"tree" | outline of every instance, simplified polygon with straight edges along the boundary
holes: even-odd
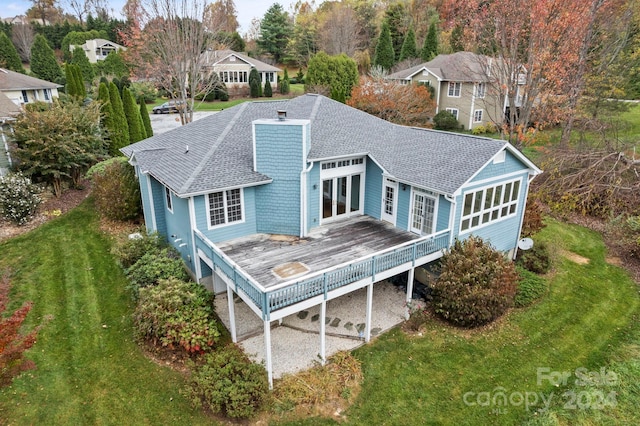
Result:
[[[35,37],[33,45],[31,49],[31,60],[30,64],[32,72],[39,78],[47,81],[54,82],[58,81],[62,76],[61,68],[58,64],[53,51],[46,40],[42,35],[38,34]]]
[[[398,2],[388,6],[385,11],[384,20],[387,24],[390,32],[394,54],[394,63],[398,61],[399,59],[401,48],[405,38],[405,35],[409,26],[409,18],[404,3]]]
[[[220,32],[224,32],[228,34],[236,33],[239,26],[237,19],[237,11],[233,0],[217,0],[205,7],[204,19],[203,22],[208,30],[214,33]]]
[[[294,15],[294,22],[293,31],[288,41],[286,55],[289,60],[294,62],[300,67],[306,67],[310,58],[318,51],[318,25],[316,15],[313,11],[312,6],[305,2],[296,4]]]
[[[79,96],[78,95],[79,88],[78,90],[77,83],[73,71],[73,65],[69,64],[65,64],[65,77],[66,79],[65,92],[68,96],[73,97]]]
[[[359,35],[361,28],[358,16],[352,4],[345,2],[326,2],[326,6],[321,9],[320,18],[318,26],[319,43],[318,50],[324,51],[330,55],[336,55],[342,53],[352,56],[356,50],[363,47]]]
[[[52,15],[54,15],[56,7],[56,0],[30,0],[33,5],[33,9],[35,10],[35,18],[39,19],[42,25],[46,25],[48,20],[52,20]]]
[[[310,60],[305,82],[305,88],[307,91],[312,90],[324,89],[328,91],[330,97],[333,99],[343,103],[347,100],[351,93],[352,88],[358,83],[358,73],[357,66],[354,60],[343,54],[335,56],[330,56],[323,52],[319,52]]]
[[[22,62],[30,62],[31,54],[31,47],[33,43],[34,39],[34,32],[30,24],[14,24],[12,30],[12,34],[11,39],[20,57]]]
[[[207,94],[216,88],[207,84],[208,74],[202,53],[206,50],[210,35],[203,23],[206,0],[187,1],[183,0],[149,0],[144,7],[140,6],[134,10],[134,17],[127,30],[122,33],[123,41],[128,48],[124,56],[132,63],[137,66],[136,73],[138,77],[155,79],[160,87],[168,92],[173,97],[183,102],[186,107],[179,110],[182,125],[193,121],[193,99],[190,94]]]
[[[83,19],[85,15],[89,14],[90,10],[90,6],[91,0],[66,0],[69,7],[73,13],[74,13],[81,25],[85,23]]]
[[[272,97],[273,95],[273,93],[271,85],[268,79],[265,83],[263,93],[264,97]]]
[[[91,165],[95,163],[99,157],[105,155],[104,144],[99,126],[100,106],[97,102],[84,106],[77,102],[66,102],[55,101],[46,108],[29,108],[18,117],[14,125],[14,139],[16,147],[14,153],[19,163],[19,169],[34,178],[39,179],[51,186],[56,197],[61,195],[64,182],[76,188],[81,178]]]
[[[129,89],[124,87],[122,94],[123,108],[128,125],[129,137],[129,143],[134,143],[144,139],[145,137],[145,132],[140,114],[139,109]]]
[[[3,31],[0,35],[0,66],[9,70],[22,73],[25,73],[23,66],[17,51],[15,47],[9,38]]]
[[[146,138],[153,137],[153,132],[149,115],[146,105],[142,96],[139,100],[139,106],[140,114],[145,130],[145,134]]]
[[[128,123],[125,116],[122,99],[118,90],[118,88],[112,81],[109,85],[109,97],[113,114],[113,131],[110,135],[111,140],[110,153],[113,156],[121,155],[119,149],[130,144],[129,135]]]
[[[250,88],[250,97],[255,98],[260,97],[260,88],[261,84],[259,75],[255,67],[252,67],[250,71],[248,79]]]
[[[421,127],[430,127],[429,123],[435,112],[435,102],[426,86],[413,84],[403,85],[381,77],[362,77],[358,86],[354,87],[347,105],[351,106],[396,124]]]
[[[105,135],[105,140],[107,143],[107,148],[111,156],[119,155],[113,151],[112,146],[113,144],[112,135],[118,132],[115,128],[114,117],[113,118],[114,113],[111,104],[108,83],[102,82],[99,84],[98,97],[101,107],[101,115],[100,120],[101,126]]]
[[[86,83],[91,84],[95,76],[95,72],[93,67],[86,55],[84,51],[80,46],[76,46],[72,52],[72,56],[71,63],[77,65],[81,72],[83,81]]]
[[[416,44],[415,33],[412,26],[410,27],[406,35],[400,52],[399,59],[400,62],[409,59],[417,58],[418,56]]]
[[[381,31],[376,46],[373,61],[373,66],[378,66],[388,71],[395,64],[395,56],[392,43],[391,36],[387,22],[385,21],[382,25]]]
[[[438,53],[438,42],[436,24],[437,23],[433,22],[429,25],[429,29],[423,45],[422,49],[420,53],[421,59],[426,62],[432,60]]]
[[[79,66],[75,64],[71,64],[71,68],[72,78],[74,78],[75,82],[74,84],[77,91],[75,95],[81,99],[86,99],[86,88],[84,80],[82,74],[82,72]]]
[[[288,40],[293,28],[291,22],[287,13],[279,3],[274,3],[266,12],[260,24],[260,36],[257,42],[258,46],[266,52],[272,55],[276,63],[280,63],[285,54]]]
[[[106,76],[112,76],[120,78],[124,76],[129,76],[130,73],[129,68],[123,57],[123,55],[120,51],[111,53],[103,60],[98,62],[96,65],[97,70],[99,75]]]
[[[461,25],[456,25],[451,32],[450,41],[450,45],[453,52],[463,51],[465,50],[464,45],[464,27]]]
[[[285,67],[283,77],[279,85],[280,93],[284,95],[288,94],[290,91],[290,83],[287,69]]]

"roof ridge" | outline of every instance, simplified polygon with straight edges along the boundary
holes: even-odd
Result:
[[[200,173],[215,151],[226,136],[231,130],[250,102],[245,102],[239,107],[238,111],[228,123],[224,130],[218,137],[215,142],[207,153],[202,159],[198,165],[193,171],[180,190],[180,193],[185,193],[193,182],[196,176]]]

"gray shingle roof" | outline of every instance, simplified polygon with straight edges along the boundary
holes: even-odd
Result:
[[[489,57],[469,52],[457,52],[452,54],[443,54],[436,56],[433,60],[389,75],[387,78],[396,80],[401,79],[409,79],[418,72],[423,69],[427,69],[441,80],[446,81],[474,82],[491,81],[490,77],[486,73],[485,68],[490,64],[491,60]]]
[[[233,55],[252,66],[256,68],[257,71],[262,72],[278,72],[282,71],[281,69],[241,53],[230,50],[211,50],[205,51],[202,55],[204,62],[209,66],[213,66],[219,62]]]
[[[275,118],[278,110],[286,110],[288,119],[310,119],[311,149],[307,159],[312,160],[366,153],[398,180],[446,194],[453,194],[492,158],[507,145],[505,141],[396,125],[322,96],[309,94],[286,101],[248,102],[206,117],[182,127],[150,138],[121,149],[127,156],[133,155],[143,171],[147,171],[179,195],[209,192],[223,188],[261,184],[270,181],[269,177],[253,172],[252,120]]]
[[[17,90],[26,90],[63,87],[61,85],[53,83],[6,69],[0,68],[0,91]]]

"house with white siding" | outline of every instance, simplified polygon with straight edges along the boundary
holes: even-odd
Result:
[[[362,339],[368,342],[371,336],[371,298],[377,282],[408,271],[407,301],[411,300],[414,268],[438,260],[454,241],[476,234],[512,258],[519,240],[529,183],[541,171],[521,153],[506,141],[396,125],[320,95],[309,94],[285,101],[248,102],[123,148],[139,179],[147,231],[158,231],[179,251],[193,277],[216,293],[227,292],[232,340],[237,341],[233,297],[242,299],[264,323],[265,364],[272,382],[271,325],[275,321],[317,305],[325,316],[327,301],[367,288],[366,322]],[[319,355],[325,359],[325,332],[321,327]]]

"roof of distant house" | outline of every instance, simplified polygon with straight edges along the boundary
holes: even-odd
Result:
[[[21,112],[21,108],[8,98],[4,93],[0,92],[0,120],[11,118]]]
[[[208,50],[203,53],[204,60],[209,66],[213,66],[226,59],[232,56],[234,56],[247,63],[251,66],[256,68],[257,71],[266,72],[279,72],[281,69],[241,53],[230,50]]]
[[[9,70],[0,68],[0,91],[20,90],[49,89],[62,87],[61,85]]]
[[[470,52],[457,52],[452,54],[442,54],[437,56],[432,60],[398,72],[389,75],[388,78],[397,80],[410,79],[419,72],[423,70],[427,70],[442,81],[479,82],[492,80],[485,70],[492,59],[488,57]]]
[[[390,175],[401,181],[444,194],[454,194],[501,150],[509,149],[534,170],[539,170],[505,141],[466,135],[396,125],[320,95],[308,94],[284,101],[247,102],[165,133],[157,135],[122,149],[123,153],[133,157],[143,172],[149,173],[181,197],[232,187],[249,186],[269,182],[270,178],[253,170],[252,121],[260,119],[276,119],[278,110],[286,110],[288,119],[306,119],[310,121],[311,148],[308,157],[308,162],[332,158],[368,155]]]

